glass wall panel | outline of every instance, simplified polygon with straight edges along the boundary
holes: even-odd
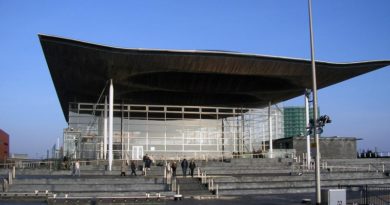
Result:
[[[118,159],[132,156],[133,146],[143,146],[143,152],[153,154],[155,158],[192,156],[199,157],[215,157],[230,156],[233,152],[248,153],[264,149],[264,142],[269,139],[268,120],[268,109],[251,109],[208,107],[196,107],[132,105],[125,104],[116,106],[113,128],[114,128],[114,157]],[[105,106],[101,104],[97,105],[85,103],[71,103],[72,109],[69,113],[69,127],[64,134],[64,150],[67,155],[79,158],[98,159],[102,158],[104,125],[102,110]],[[273,139],[284,137],[283,114],[279,109],[273,108],[271,115]]]

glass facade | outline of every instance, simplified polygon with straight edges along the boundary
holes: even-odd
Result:
[[[182,157],[200,158],[214,158],[231,157],[233,153],[248,153],[264,149],[265,141],[269,140],[268,119],[268,108],[264,109],[233,108],[219,107],[176,106],[156,106],[152,105],[114,104],[113,137],[113,151],[114,159],[139,159],[145,153],[156,159],[166,159]],[[64,154],[71,158],[94,159],[104,159],[104,104],[72,103],[69,106],[69,127],[64,130]],[[282,111],[277,108],[271,108],[272,131],[273,139],[284,138],[283,116]]]

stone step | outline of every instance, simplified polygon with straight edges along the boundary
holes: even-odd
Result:
[[[95,192],[69,192],[57,193],[57,197],[64,197],[66,193],[69,197],[109,197],[113,198],[118,197],[143,197],[147,196],[148,193],[150,197],[151,196],[155,196],[154,197],[158,196],[159,193],[161,197],[162,196],[172,196],[176,193],[169,191],[164,191],[158,190],[154,191],[150,190],[152,191],[133,191],[135,192],[127,191],[119,191],[111,192],[113,191]]]
[[[43,178],[37,179],[31,179],[27,178],[21,179],[18,178],[14,179],[13,184],[53,184],[51,185],[61,184],[108,184],[106,185],[113,184],[159,184],[163,183],[163,178],[155,178],[143,177],[139,176],[141,177],[132,177],[110,178],[103,178],[99,177],[93,178],[81,178],[77,177],[67,178],[56,178],[52,179],[48,178],[48,179]]]
[[[40,184],[14,184],[9,187],[9,191],[20,192],[38,190],[48,190],[51,192],[86,192],[90,191],[94,192],[99,191],[129,191],[133,192],[140,191],[163,191],[167,188],[165,184],[144,184],[140,185],[136,184],[131,184],[127,185],[121,184],[110,185],[102,184],[93,184],[95,185],[87,184],[73,184],[75,185],[63,184],[50,185]]]
[[[199,179],[197,178],[193,178],[187,177],[189,178],[177,178],[177,184],[180,185],[180,193],[186,196],[203,196],[212,195],[205,186],[201,184]]]
[[[270,194],[279,194],[298,193],[311,193],[315,192],[315,188],[301,187],[294,187],[294,189],[286,188],[276,188],[270,189],[272,188],[260,189],[249,189],[231,190],[233,189],[225,190],[219,190],[219,195],[228,196],[232,196],[237,195],[235,196],[242,195],[251,195]]]
[[[297,175],[291,175],[287,174],[283,175],[277,174],[273,174],[261,175],[263,174],[255,175],[235,175],[219,177],[217,176],[215,177],[211,176],[215,182],[255,182],[278,181],[288,181],[311,180],[315,179],[314,173],[303,173],[301,176]],[[344,172],[340,173],[321,173],[321,179],[324,180],[335,179],[333,180],[352,179],[372,179],[383,178],[383,173],[369,172]]]
[[[229,189],[238,189],[236,190],[245,189],[258,189],[263,188],[261,189],[270,188],[284,188],[307,187],[314,187],[315,185],[315,181],[313,180],[308,180],[304,181],[300,181],[280,182],[247,182],[225,183],[215,183],[218,184],[220,190]],[[371,179],[356,179],[354,180],[321,180],[321,185],[328,186],[336,186],[336,187],[340,184],[356,185],[369,184],[381,184],[390,183],[390,180],[376,179],[377,180]]]

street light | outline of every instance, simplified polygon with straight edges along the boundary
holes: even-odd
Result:
[[[318,112],[317,101],[317,92],[316,75],[316,71],[314,53],[314,41],[312,25],[312,4],[311,0],[308,0],[309,19],[310,41],[311,58],[312,72],[312,81],[313,103],[313,119],[317,119]],[[321,195],[320,174],[320,159],[319,138],[319,134],[318,134],[316,129],[313,129],[313,135],[315,136],[316,152],[315,174],[316,182],[316,203],[317,205],[321,204]],[[317,120],[315,120],[314,123],[314,127],[317,127]]]

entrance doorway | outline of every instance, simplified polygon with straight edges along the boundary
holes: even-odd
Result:
[[[132,146],[132,160],[142,160],[144,154],[143,153],[143,146]]]

